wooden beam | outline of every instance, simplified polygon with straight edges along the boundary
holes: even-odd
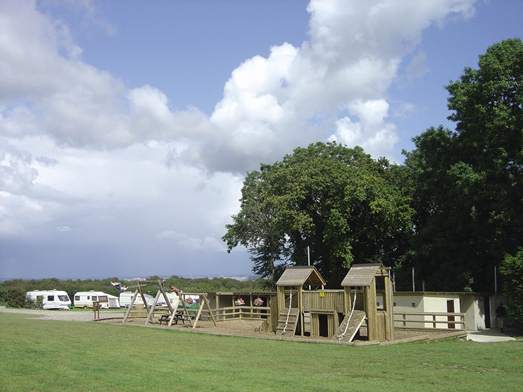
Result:
[[[131,310],[138,295],[138,290],[135,290],[135,291],[130,304],[122,321],[122,323],[126,323],[130,314]]]
[[[301,336],[304,336],[304,323],[303,304],[303,289],[301,285],[299,288],[299,304],[298,302],[299,310],[298,317],[300,318]]]
[[[163,284],[161,280],[158,280],[159,289],[163,295],[164,298],[168,307],[170,313],[172,314],[173,310],[171,303],[163,287]]]
[[[194,322],[194,324],[192,326],[193,330],[195,327],[196,329],[197,323],[201,314],[202,308],[203,310],[204,305],[203,301],[200,301],[200,305],[196,316]]]
[[[214,325],[216,328],[216,321],[214,316],[211,310],[211,309],[207,296],[208,295],[204,295],[203,297],[205,302],[210,315]]]
[[[161,292],[162,291],[158,290],[153,303],[149,311],[145,322],[145,326],[147,326],[151,320],[154,315],[154,311],[161,294]]]

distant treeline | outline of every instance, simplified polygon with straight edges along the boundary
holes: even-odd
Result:
[[[112,295],[119,296],[119,292],[115,287],[111,285],[111,282],[118,281],[125,286],[131,286],[136,285],[137,281],[126,281],[115,277],[105,279],[65,280],[52,278],[33,280],[17,279],[0,282],[0,304],[8,304],[12,306],[24,306],[23,301],[21,296],[25,297],[26,291],[39,290],[50,290],[54,289],[66,291],[72,300],[75,292],[92,290],[97,291],[102,291]],[[196,291],[201,292],[230,291],[262,291],[265,287],[265,281],[260,279],[256,280],[248,280],[242,281],[230,278],[199,278],[195,279],[172,276],[164,280],[164,287],[174,286],[186,292]],[[156,294],[157,286],[153,284],[145,286],[145,292],[152,295]],[[149,281],[156,281],[161,278],[157,276],[152,276],[146,279]]]

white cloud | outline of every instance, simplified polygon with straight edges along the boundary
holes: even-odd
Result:
[[[34,1],[5,0],[0,3],[0,196],[0,241],[16,237],[43,241],[54,249],[63,246],[75,246],[75,255],[83,254],[79,249],[114,251],[129,249],[128,258],[149,260],[152,254],[170,261],[173,254],[189,254],[207,249],[222,251],[221,236],[232,214],[237,211],[243,172],[279,158],[297,146],[320,140],[337,140],[350,146],[361,145],[374,155],[390,155],[399,137],[389,114],[400,111],[388,102],[387,92],[406,56],[415,51],[424,29],[433,24],[440,24],[450,16],[468,16],[472,11],[473,0],[376,1],[312,0],[308,7],[310,18],[308,39],[298,46],[285,43],[273,46],[267,57],[259,55],[243,61],[232,73],[224,87],[223,96],[209,116],[194,106],[176,111],[170,106],[169,97],[156,86],[126,86],[118,77],[85,62],[65,23],[39,10]],[[11,246],[12,241],[3,241],[2,246]]]
[[[389,109],[389,104],[383,98],[378,100],[356,101],[348,105],[349,112],[360,120],[355,122],[348,116],[342,118],[336,121],[336,133],[330,137],[330,140],[352,146],[356,145],[360,145],[367,151],[375,155],[379,154],[384,150],[391,150],[398,140],[395,125],[386,121]]]
[[[81,50],[73,41],[65,24],[37,11],[32,2],[5,1],[1,6],[0,42],[1,70],[6,77],[0,79],[0,101],[5,105],[0,110],[0,133],[16,137],[40,133],[51,135],[59,145],[95,148],[119,148],[152,140],[168,141],[183,147],[176,158],[211,170],[240,172],[257,167],[259,162],[274,160],[298,145],[304,145],[316,140],[325,140],[337,125],[336,121],[345,117],[344,110],[356,101],[369,102],[386,100],[386,91],[397,73],[403,57],[415,48],[423,30],[433,23],[440,23],[450,15],[469,15],[472,11],[473,0],[407,0],[399,2],[383,0],[361,2],[340,0],[312,0],[307,8],[310,14],[310,38],[299,47],[286,43],[272,47],[269,57],[258,56],[248,59],[233,71],[224,88],[224,95],[209,118],[195,107],[175,112],[169,106],[167,97],[161,90],[148,85],[129,89],[117,78],[82,61]],[[366,128],[362,135],[373,148],[373,154],[390,154],[395,139],[393,126]],[[356,115],[350,121],[357,123],[362,120]]]

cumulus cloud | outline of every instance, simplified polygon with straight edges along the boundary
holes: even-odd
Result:
[[[4,0],[0,4],[0,190],[0,245],[14,267],[20,259],[29,258],[26,243],[11,240],[29,235],[33,244],[38,240],[67,265],[81,265],[66,258],[70,254],[88,260],[102,270],[107,263],[118,259],[124,269],[128,260],[140,260],[146,270],[153,256],[168,266],[174,253],[187,256],[187,268],[193,268],[191,256],[206,249],[224,250],[219,239],[232,214],[237,211],[243,172],[258,167],[260,162],[272,162],[297,146],[320,140],[336,140],[349,146],[360,145],[375,156],[392,154],[398,139],[393,119],[400,112],[414,109],[390,104],[387,95],[388,88],[398,75],[406,57],[415,51],[424,29],[433,24],[441,24],[451,16],[468,16],[473,10],[474,0],[377,0],[371,1],[311,0],[307,9],[310,15],[308,38],[302,44],[275,43],[267,56],[258,55],[241,62],[224,84],[223,97],[207,115],[196,107],[173,109],[166,94],[157,85],[127,86],[116,76],[83,61],[82,50],[74,41],[66,23],[41,10],[35,1]],[[423,68],[423,54],[411,61],[414,70]],[[34,268],[40,268],[36,255]]]
[[[172,142],[177,153],[169,156],[212,171],[242,172],[257,167],[260,161],[272,161],[296,146],[331,137],[343,142],[353,141],[371,147],[374,155],[390,155],[396,139],[393,124],[386,123],[369,125],[369,119],[360,118],[355,107],[366,101],[367,105],[386,100],[387,89],[396,76],[403,57],[416,47],[425,28],[434,23],[440,23],[450,15],[469,15],[473,9],[473,0],[373,1],[312,0],[308,7],[310,18],[309,38],[298,47],[285,43],[272,47],[268,57],[256,56],[246,60],[233,71],[224,88],[223,97],[209,117],[194,107],[176,111],[169,107],[168,97],[159,89],[148,85],[129,89],[117,78],[82,61],[81,50],[74,42],[65,24],[39,12],[33,2],[7,1],[0,6],[0,34],[6,38],[0,42],[1,70],[4,76],[0,83],[0,133],[14,137],[43,133],[51,136],[58,144],[76,147],[101,148],[121,148],[140,142],[155,140]],[[349,121],[345,112],[352,107],[351,132],[344,131]],[[421,53],[413,63],[423,64]]]

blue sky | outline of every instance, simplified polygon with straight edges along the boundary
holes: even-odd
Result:
[[[319,140],[333,140],[350,145],[361,145],[371,154],[401,161],[401,150],[412,148],[411,138],[431,125],[448,124],[445,84],[459,77],[465,66],[476,66],[478,55],[498,40],[521,36],[522,1],[427,0],[423,2],[378,0],[366,2],[334,0],[292,1],[113,1],[62,2],[4,1],[0,6],[0,32],[5,39],[0,42],[0,272],[0,277],[72,277],[153,275],[249,275],[250,265],[246,251],[239,249],[227,255],[220,240],[231,214],[237,212],[243,173],[282,156],[296,146]]]

